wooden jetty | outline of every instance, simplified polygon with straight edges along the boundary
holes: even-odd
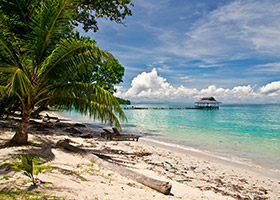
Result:
[[[128,107],[124,107],[124,109],[131,110],[129,109],[142,110],[149,110],[147,109],[154,110],[177,110],[175,109],[179,110],[182,109],[180,110],[193,109],[202,109],[206,110],[219,109],[215,107],[216,108],[212,107],[199,107],[195,106],[191,107],[148,107],[134,106],[130,106]]]
[[[195,107],[147,107],[135,106],[131,106],[129,107],[124,107],[124,109],[132,109],[145,110],[149,109],[156,110],[173,109],[199,109]]]
[[[219,109],[219,105],[221,102],[216,101],[214,97],[204,97],[200,100],[201,101],[195,102],[195,106],[189,107],[150,107],[134,106],[124,107],[124,109],[132,109],[145,110],[149,109],[156,110],[162,110],[167,109],[171,110],[178,109],[197,109],[208,110],[212,110]]]

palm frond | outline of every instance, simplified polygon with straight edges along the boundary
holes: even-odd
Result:
[[[7,42],[4,42],[1,38],[0,41],[0,47],[1,61],[1,65],[5,65],[3,64],[19,67],[17,68],[21,68],[19,61],[17,57],[17,56],[13,50],[12,46],[11,44],[7,44]]]
[[[0,93],[1,97],[5,96],[7,92],[5,91],[8,89],[4,86],[0,86]]]
[[[33,21],[33,25],[32,29],[33,29],[32,35],[33,39],[33,49],[37,63],[41,63],[44,59],[53,49],[55,47],[55,43],[58,42],[59,34],[69,25],[73,9],[70,8],[71,4],[70,0],[55,0],[51,1],[43,1],[40,7],[34,12]]]
[[[79,75],[83,75],[89,71],[87,64],[99,61],[113,60],[112,55],[100,49],[91,42],[86,40],[70,39],[65,39],[73,19],[72,12],[75,12],[75,8],[72,8],[73,1],[69,0],[45,0],[41,1],[31,0],[24,1],[24,0],[17,1],[13,0],[18,4],[14,4],[20,12],[17,11],[18,16],[24,16],[19,20],[15,20],[16,30],[25,29],[24,34],[13,32],[8,23],[5,24],[6,29],[0,29],[0,95],[4,94],[8,98],[14,98],[17,103],[21,102],[23,122],[20,126],[19,130],[13,139],[14,142],[23,143],[27,143],[26,130],[28,121],[27,116],[29,116],[36,105],[52,99],[55,105],[71,110],[74,109],[84,114],[88,114],[95,119],[101,120],[101,122],[106,123],[120,127],[119,119],[124,121],[126,118],[122,109],[117,100],[112,94],[98,86],[88,83],[79,83],[73,76],[79,72]],[[25,16],[24,11],[28,12]],[[16,23],[20,23],[18,27]],[[3,27],[0,22],[0,27]]]
[[[15,72],[12,77],[12,79],[8,87],[9,94],[13,93],[21,95],[30,95],[34,93],[34,89],[30,81],[30,80],[24,72],[24,71],[18,68]]]
[[[126,118],[122,109],[117,100],[111,93],[96,85],[85,83],[74,83],[62,85],[58,87],[58,85],[54,91],[55,95],[55,100],[54,98],[55,103],[66,110],[70,110],[74,109],[79,112],[85,115],[88,115],[93,118],[99,120],[104,123],[108,123],[111,125],[115,125],[116,127],[120,127],[119,119],[123,121],[127,119]]]
[[[8,74],[14,74],[17,69],[18,68],[12,65],[1,63],[0,64],[0,72]]]
[[[89,42],[79,40],[75,39],[71,39],[67,40],[61,40],[57,47],[52,53],[45,61],[42,65],[38,78],[43,79],[47,78],[48,79],[52,78],[59,74],[65,79],[65,77],[73,76],[73,72],[74,72],[80,69],[78,67],[90,60],[97,59],[112,59],[111,55]]]

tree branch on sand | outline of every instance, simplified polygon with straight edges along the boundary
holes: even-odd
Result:
[[[127,177],[136,181],[157,191],[167,195],[170,194],[171,189],[172,187],[173,186],[169,184],[169,182],[157,180],[134,171],[117,165],[112,163],[110,163],[87,151],[74,146],[69,144],[69,141],[63,140],[59,140],[56,145],[73,152],[79,153],[91,161],[108,169],[116,172],[123,176]]]

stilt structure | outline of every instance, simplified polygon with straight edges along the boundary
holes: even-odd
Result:
[[[219,109],[219,104],[222,102],[216,101],[214,97],[204,97],[199,101],[195,102],[195,108],[200,109]]]

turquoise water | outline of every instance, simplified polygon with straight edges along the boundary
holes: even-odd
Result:
[[[123,132],[128,133],[132,133],[141,135],[146,138],[167,143],[175,144],[188,149],[188,148],[210,153],[223,158],[233,160],[239,162],[244,162],[265,167],[276,170],[280,170],[280,105],[231,105],[221,107],[217,110],[190,110],[164,109],[156,110],[152,109],[144,110],[124,110],[129,122],[123,124]],[[137,106],[152,107],[172,107],[172,105],[135,105]],[[173,106],[179,107],[177,104]]]

